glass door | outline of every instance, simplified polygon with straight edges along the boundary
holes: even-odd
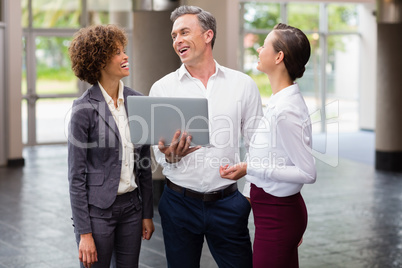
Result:
[[[39,35],[34,33],[24,38],[24,44],[26,48],[32,48],[26,50],[24,66],[24,70],[23,89],[22,87],[24,99],[22,103],[23,114],[23,142],[28,145],[59,143],[67,142],[67,136],[65,132],[65,126],[73,100],[81,94],[85,87],[74,75],[71,69],[67,51],[72,35],[66,32],[65,36],[53,33]]]
[[[23,66],[22,89],[23,98],[22,103],[22,117],[23,143],[27,145],[62,143],[68,142],[64,124],[72,104],[72,100],[80,95],[85,87],[73,74],[67,51],[74,32],[81,26],[80,18],[82,8],[80,0],[57,0],[53,1],[35,0],[22,0],[22,7],[23,11],[22,22],[24,28],[23,43]]]
[[[23,43],[22,108],[22,118],[23,144],[30,146],[40,144],[55,144],[67,142],[67,128],[71,106],[74,99],[78,97],[90,86],[78,80],[72,72],[68,52],[68,48],[75,32],[82,27],[93,24],[99,24],[116,23],[125,27],[129,40],[132,36],[132,28],[130,16],[131,12],[131,1],[122,1],[117,7],[114,0],[21,0],[22,8]],[[130,87],[130,80],[124,79],[124,83]],[[132,54],[129,46],[128,53]],[[127,21],[127,25],[123,22]]]

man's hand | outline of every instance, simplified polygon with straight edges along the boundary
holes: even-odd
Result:
[[[165,146],[163,139],[159,141],[158,147],[161,152],[165,154],[166,161],[170,163],[175,163],[180,161],[182,157],[183,157],[201,148],[201,146],[191,147],[190,149],[191,140],[191,136],[189,136],[185,131],[183,134],[181,138],[179,138],[182,131],[178,130],[174,135],[172,140],[170,146]]]
[[[143,219],[142,222],[142,230],[143,240],[148,239],[146,240],[150,240],[155,229],[152,219]]]
[[[79,251],[79,260],[83,263],[84,267],[89,268],[91,267],[91,265],[98,261],[96,248],[93,237],[92,238],[92,233],[87,233],[89,234],[81,234],[80,236]]]
[[[243,163],[243,162],[230,167],[228,166],[230,165],[221,166],[219,170],[221,177],[224,178],[232,180],[237,180],[243,177],[247,174],[247,163]]]

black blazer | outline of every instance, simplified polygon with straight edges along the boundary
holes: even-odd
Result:
[[[122,160],[122,150],[119,131],[98,84],[90,88],[79,98],[73,102],[72,114],[69,126],[68,145],[68,174],[71,206],[74,224],[76,233],[80,234],[92,232],[89,216],[102,217],[106,218],[110,217],[112,212],[110,208],[116,198],[120,179]],[[143,219],[149,219],[153,217],[153,205],[152,178],[150,154],[150,147],[146,145],[135,145],[134,154],[135,165],[134,170],[142,204]],[[142,94],[124,86],[124,102],[127,113],[127,96]]]

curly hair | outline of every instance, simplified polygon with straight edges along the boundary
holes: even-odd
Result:
[[[94,25],[80,29],[74,36],[68,50],[74,73],[79,79],[87,82],[94,86],[99,80],[101,75],[101,71],[107,64],[111,58],[117,51],[119,45],[126,47],[128,41],[124,30],[115,25],[110,24],[108,25]]]

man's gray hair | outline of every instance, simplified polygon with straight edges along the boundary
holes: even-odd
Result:
[[[188,6],[184,5],[184,6],[177,7],[171,14],[170,18],[173,23],[176,19],[184,15],[188,14],[192,14],[197,15],[201,28],[205,31],[209,30],[210,29],[212,30],[214,35],[212,39],[211,44],[211,45],[213,49],[217,33],[216,30],[216,20],[213,15],[209,12],[204,10],[199,7],[193,6]]]

